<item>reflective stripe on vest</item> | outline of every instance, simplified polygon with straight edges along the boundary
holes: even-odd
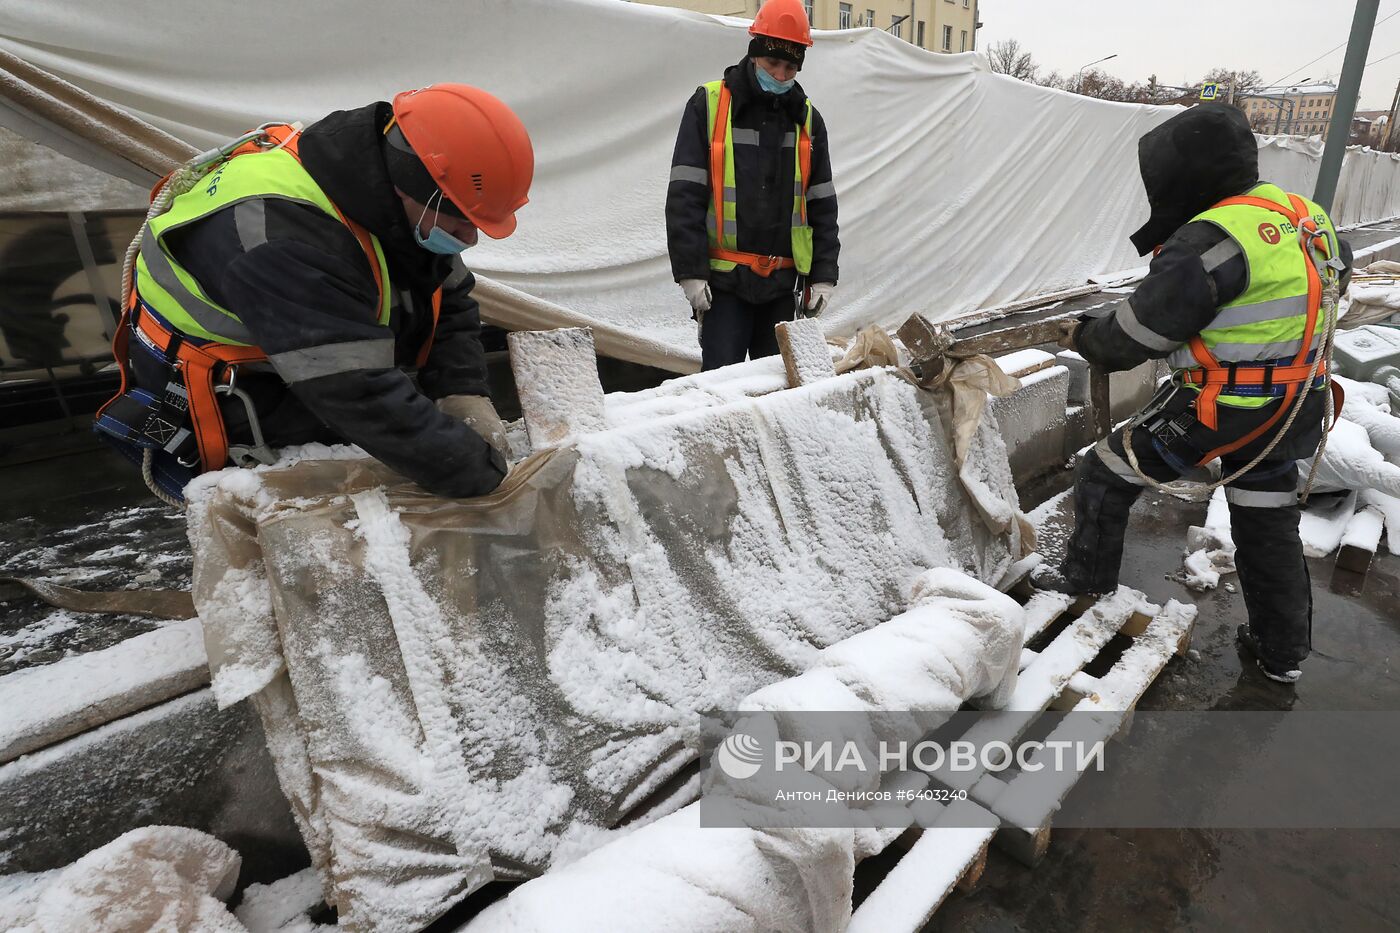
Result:
[[[210,300],[194,277],[176,262],[168,250],[167,236],[175,231],[225,208],[247,206],[272,197],[310,206],[349,224],[292,153],[279,148],[237,155],[216,166],[189,191],[174,198],[168,211],[150,221],[136,263],[141,299],[182,334],[237,347],[251,343],[247,329],[234,313]],[[388,325],[391,293],[387,262],[377,238],[366,234],[373,251],[380,293],[379,324]],[[255,241],[244,245],[251,248],[263,232],[238,221],[240,237],[247,233]]]
[[[1199,334],[1200,341],[1220,363],[1290,358],[1301,352],[1309,308],[1309,259],[1299,247],[1299,230],[1283,216],[1263,206],[1235,203],[1213,207],[1192,219],[1214,224],[1231,237],[1244,255],[1248,270],[1248,285],[1241,295],[1221,307],[1212,322]],[[1304,205],[1320,229],[1326,234],[1332,255],[1338,255],[1336,233],[1324,209],[1303,198]],[[1265,183],[1257,186],[1245,196],[1261,199],[1292,211],[1289,195],[1277,186]],[[1237,407],[1257,408],[1274,402],[1273,396],[1220,394],[1216,402]],[[1170,353],[1166,362],[1178,371],[1196,368],[1201,364],[1189,343]],[[1319,315],[1314,328],[1315,335],[1324,331],[1325,321]]]
[[[724,126],[718,130],[723,143],[723,172],[712,158],[710,178],[712,195],[706,217],[707,232],[710,248],[738,253],[737,186],[734,165],[734,145],[758,145],[758,131],[732,128],[732,111],[728,111]],[[810,272],[813,252],[813,234],[807,220],[807,179],[811,164],[804,166],[804,151],[810,163],[812,104],[807,100],[805,122],[784,138],[784,145],[793,145],[795,150],[794,166],[793,203],[791,214],[791,257],[798,272],[805,275]],[[707,137],[713,144],[717,137],[717,119],[724,81],[712,81],[704,85],[707,96]],[[718,271],[732,271],[738,263],[711,256],[710,267]],[[716,200],[720,205],[721,216],[717,221]]]

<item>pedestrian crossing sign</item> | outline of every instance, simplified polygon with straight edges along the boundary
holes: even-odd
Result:
[[[1219,91],[1219,85],[1216,83],[1203,83],[1200,95],[1200,100],[1205,101],[1213,101],[1217,99]]]

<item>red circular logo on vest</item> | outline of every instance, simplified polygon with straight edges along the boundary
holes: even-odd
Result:
[[[1282,237],[1279,228],[1275,225],[1271,223],[1264,223],[1259,226],[1258,231],[1260,238],[1265,242],[1271,245],[1279,243]]]

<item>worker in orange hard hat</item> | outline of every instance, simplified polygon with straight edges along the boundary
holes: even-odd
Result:
[[[800,0],[769,0],[762,5],[749,33],[752,37],[745,58],[725,71],[724,78],[699,87],[686,106],[676,142],[666,204],[668,245],[674,279],[680,285],[697,321],[704,370],[778,353],[774,325],[797,315],[816,316],[829,309],[838,276],[839,243],[836,202],[825,123],[796,80],[812,41],[806,11]]]
[[[461,84],[438,84],[352,110],[333,112],[305,129],[271,124],[199,158],[189,190],[156,193],[165,210],[152,218],[142,236],[125,317],[114,347],[124,375],[122,391],[99,412],[96,430],[144,467],[148,484],[164,498],[178,500],[188,479],[201,472],[275,459],[277,447],[314,442],[352,442],[434,494],[471,497],[492,491],[505,476],[504,433],[489,396],[474,281],[460,254],[477,243],[478,231],[496,239],[511,235],[533,179],[533,150],[525,126],[505,104],[485,91]],[[417,366],[416,381],[404,371],[403,366]]]

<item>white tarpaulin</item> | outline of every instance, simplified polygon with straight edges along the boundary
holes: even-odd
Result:
[[[487,317],[514,328],[521,319],[594,322],[602,353],[684,371],[698,368],[694,328],[666,257],[663,210],[672,149],[684,102],[698,84],[716,77],[745,54],[748,22],[610,0],[472,0],[398,5],[369,0],[252,1],[200,7],[197,15],[169,1],[5,0],[0,48],[201,148],[268,120],[312,119],[434,81],[461,81],[490,89],[517,110],[530,130],[537,150],[537,177],[517,234],[505,242],[488,241],[468,255],[474,270],[514,291],[482,287]],[[1136,140],[1176,108],[1106,103],[993,75],[982,55],[929,53],[876,29],[818,32],[800,80],[826,118],[840,206],[842,281],[824,327],[840,337],[873,323],[893,329],[915,310],[939,320],[1085,281],[1093,274],[1138,264],[1126,238],[1147,216],[1136,165]],[[1394,157],[1355,153],[1339,187],[1340,224],[1400,213]],[[1281,183],[1304,177],[1317,156],[1271,146],[1264,150],[1266,177],[1279,165]]]

